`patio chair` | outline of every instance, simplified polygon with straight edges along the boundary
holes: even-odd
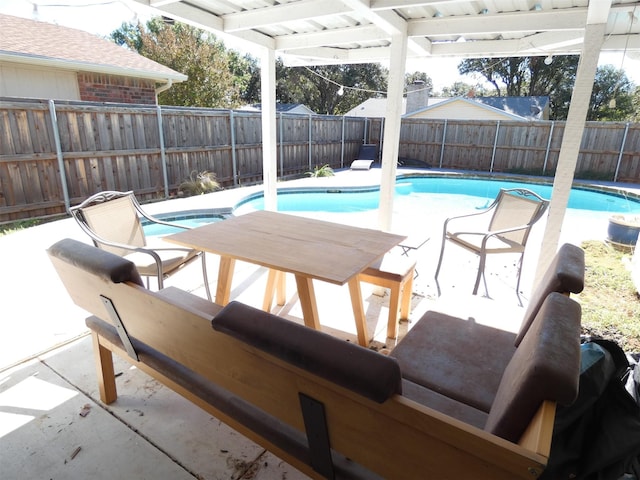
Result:
[[[92,195],[80,204],[69,209],[70,213],[85,233],[87,233],[97,247],[128,259],[135,264],[139,273],[147,278],[147,288],[149,288],[149,277],[157,277],[158,289],[162,289],[164,280],[196,259],[200,258],[202,263],[202,271],[207,298],[211,301],[211,296],[206,267],[206,261],[204,252],[197,250],[172,246],[164,242],[159,238],[148,241],[144,234],[141,218],[154,223],[182,229],[190,229],[188,227],[160,220],[144,212],[133,192],[105,191]]]
[[[435,278],[439,293],[438,277],[442,263],[446,243],[449,241],[479,256],[479,265],[474,287],[473,294],[477,294],[481,277],[484,278],[485,291],[487,289],[485,273],[486,255],[502,253],[520,253],[517,276],[516,295],[520,298],[519,291],[521,272],[524,253],[531,228],[544,214],[548,206],[549,202],[530,190],[519,188],[512,189],[501,189],[494,202],[481,212],[447,218],[444,223],[441,251],[435,274]]]

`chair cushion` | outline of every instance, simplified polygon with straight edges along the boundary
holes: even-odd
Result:
[[[500,383],[501,376],[515,351],[514,341],[515,333],[476,323],[473,318],[461,319],[438,312],[428,311],[412,328],[390,354],[398,361],[404,378],[432,390],[477,409],[488,413]]]
[[[213,328],[296,366],[377,402],[382,403],[395,394],[400,394],[402,390],[400,369],[396,360],[367,349],[273,315],[238,302],[230,302],[212,321]]]
[[[485,430],[513,442],[517,442],[543,401],[550,400],[566,406],[577,398],[580,369],[580,327],[581,309],[577,302],[559,293],[552,292],[546,299],[504,372],[499,388],[489,414]]]
[[[59,241],[52,245],[48,250],[48,255],[62,260],[73,265],[78,266],[104,279],[116,283],[131,282],[144,286],[141,277],[135,266],[132,262],[112,253],[97,248],[91,245],[68,238]]]

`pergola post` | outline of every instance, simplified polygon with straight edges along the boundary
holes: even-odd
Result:
[[[601,47],[604,40],[608,10],[603,23],[593,24],[586,24],[584,40],[562,141],[553,186],[552,194],[546,226],[541,246],[535,278],[534,286],[538,283],[558,248],[559,240],[573,181],[582,139]]]
[[[276,110],[276,77],[275,50],[268,48],[263,48],[261,54],[261,111],[262,133],[264,194],[265,210],[273,211],[277,211],[277,133]]]
[[[390,232],[392,221],[396,171],[399,146],[402,110],[402,104],[406,63],[408,38],[406,32],[392,35],[387,101],[385,116],[385,126],[383,140],[382,159],[381,163],[382,173],[380,191],[378,224],[381,230]]]

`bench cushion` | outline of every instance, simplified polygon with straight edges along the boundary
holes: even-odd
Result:
[[[230,302],[212,321],[213,328],[296,366],[377,402],[382,403],[395,394],[400,394],[402,390],[400,368],[396,360],[367,349],[295,323],[238,302]]]
[[[72,239],[67,238],[54,243],[48,250],[49,255],[81,268],[105,280],[117,283],[132,282],[144,287],[143,282],[135,266],[132,262],[112,253],[97,248],[91,245]]]
[[[403,382],[403,396],[415,402],[430,408],[478,428],[483,429],[487,420],[488,414],[479,410],[445,396],[405,379]]]
[[[472,318],[462,319],[438,312],[428,311],[412,328],[391,353],[398,361],[404,378],[479,410],[488,413],[500,383],[501,376],[516,349],[514,343],[515,333],[476,323]]]
[[[584,287],[584,276],[585,266],[584,251],[580,248],[571,244],[564,244],[559,249],[533,294],[528,304],[528,307],[523,317],[520,329],[515,341],[516,345],[520,343],[530,325],[545,299],[551,292],[570,293],[580,293]]]
[[[527,333],[518,347],[503,375],[485,427],[486,430],[513,442],[517,442],[543,401],[550,400],[563,405],[571,404],[577,396],[580,371],[580,327],[581,309],[578,303],[564,295],[553,292],[546,299]]]

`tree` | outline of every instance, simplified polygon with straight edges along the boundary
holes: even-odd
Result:
[[[474,96],[488,96],[488,93],[485,87],[480,84],[472,85],[461,81],[457,81],[449,87],[444,87],[440,95],[444,97]]]
[[[344,65],[338,65],[307,67],[285,67],[279,58],[276,67],[277,86],[276,91],[276,97],[280,103],[301,103],[318,113],[327,114],[343,114],[370,97],[387,93],[387,71],[378,64]]]
[[[239,106],[248,88],[252,85],[250,81],[256,68],[249,58],[227,51],[223,43],[212,34],[185,24],[162,19],[155,17],[144,25],[124,24],[110,35],[114,42],[136,51],[142,55],[188,76],[188,81],[175,84],[169,89],[157,95],[159,104],[172,105],[222,108],[231,108]]]
[[[550,64],[545,63],[545,57],[523,57],[484,59],[467,59],[461,62],[458,67],[461,74],[480,73],[494,86],[496,95],[526,96],[549,96],[551,105],[551,118],[558,120],[566,119],[569,108],[579,60],[579,56],[555,56]],[[622,120],[631,118],[634,111],[632,104],[632,84],[621,69],[616,71],[611,65],[597,68],[587,120]],[[615,98],[615,106],[611,101]]]
[[[604,121],[618,121],[631,119],[635,112],[633,104],[633,85],[627,77],[623,70],[616,70],[612,65],[605,65],[598,68],[596,73],[587,120]]]

